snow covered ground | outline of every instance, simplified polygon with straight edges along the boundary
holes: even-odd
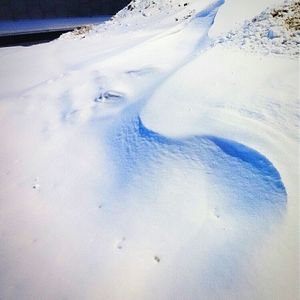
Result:
[[[236,299],[268,299],[293,300],[298,298],[299,138],[299,29],[296,22],[299,17],[299,2],[218,0],[136,0],[106,23],[87,30],[67,34],[48,44],[0,49],[0,134],[2,143],[0,149],[0,299],[189,299],[193,300]],[[277,15],[271,13],[282,8],[288,9],[286,20],[296,19],[292,26]]]

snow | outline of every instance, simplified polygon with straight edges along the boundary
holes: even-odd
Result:
[[[276,24],[289,42],[285,46],[278,42],[274,54],[269,43],[257,46],[273,20],[267,6],[272,4],[268,1],[242,2],[245,6],[233,1],[135,1],[111,20],[86,32],[68,34],[48,44],[0,49],[1,78],[0,83],[1,186],[0,201],[0,299],[225,299],[296,299],[298,295],[298,233],[299,89],[298,57],[294,47],[297,40],[277,19]],[[259,35],[252,42],[253,47],[242,47],[242,41],[258,27],[248,17],[265,15],[259,26]],[[212,34],[224,21],[229,30],[214,39]],[[233,21],[226,11],[237,15]],[[277,1],[276,7],[286,5]]]
[[[299,22],[297,26],[297,21],[300,17],[299,5],[293,4],[289,2],[285,2],[284,5],[273,9],[269,8],[260,13],[259,15],[254,17],[251,21],[246,21],[240,28],[229,31],[225,36],[215,41],[215,43],[232,43],[248,51],[252,51],[253,52],[258,51],[264,54],[284,54],[288,56],[297,58],[299,56],[300,34]]]
[[[250,20],[255,16],[268,7],[273,6],[279,2],[276,0],[255,0],[249,1],[231,0],[227,0],[225,5],[222,7],[220,9],[214,25],[210,31],[210,37],[216,37],[233,29],[234,29],[240,25],[246,20]]]

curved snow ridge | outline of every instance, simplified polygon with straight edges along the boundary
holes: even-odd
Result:
[[[118,184],[121,189],[132,185],[132,181],[140,178],[138,185],[143,185],[143,178],[150,176],[150,183],[157,181],[156,177],[151,175],[155,170],[159,170],[161,165],[167,160],[176,165],[180,161],[185,170],[191,170],[191,175],[197,170],[200,179],[204,176],[209,177],[207,189],[215,189],[215,184],[221,194],[218,201],[226,204],[227,209],[241,211],[245,214],[251,216],[254,210],[257,214],[268,214],[272,211],[278,212],[285,208],[287,194],[279,173],[270,161],[264,156],[255,150],[234,141],[211,136],[193,136],[186,138],[169,138],[146,128],[137,114],[131,118],[125,117],[114,130],[108,139],[112,149],[113,159],[116,163],[118,172]]]
[[[170,76],[153,94],[141,112],[141,118],[146,127],[165,136],[173,137],[198,136],[214,136],[237,141],[259,151],[268,157],[279,171],[282,177],[286,161],[277,159],[286,152],[286,143],[293,143],[297,139],[298,119],[295,113],[298,101],[298,68],[294,61],[288,58],[268,56],[264,57],[258,54],[249,53],[237,48],[227,48],[216,46],[201,54]]]
[[[263,155],[257,151],[235,141],[225,139],[212,136],[208,137],[208,139],[215,143],[224,153],[234,158],[237,158],[245,163],[249,164],[255,169],[264,177],[269,181],[270,185],[274,185],[273,189],[274,188],[286,195],[286,190],[279,173],[272,163]]]
[[[225,0],[218,0],[216,1],[208,6],[208,7],[202,10],[198,13],[196,14],[196,18],[199,17],[201,18],[209,16],[213,13],[215,13],[218,8],[225,3]]]

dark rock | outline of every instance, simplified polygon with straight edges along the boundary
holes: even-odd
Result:
[[[159,263],[161,259],[157,256],[154,256],[154,260],[158,263]]]

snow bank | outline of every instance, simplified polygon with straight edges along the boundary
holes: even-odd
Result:
[[[235,29],[239,26],[246,20],[251,20],[255,16],[268,7],[273,6],[277,4],[281,4],[283,2],[279,0],[256,0],[250,1],[230,0],[226,0],[226,5],[220,8],[218,15],[213,26],[210,31],[210,37],[216,37],[229,31]]]
[[[192,19],[193,19],[198,12],[203,10],[210,5],[219,2],[214,0],[204,0],[200,1],[196,0],[191,0],[187,1],[183,0],[171,0],[167,1],[163,0],[159,0],[151,1],[153,0],[136,1],[134,0],[126,7],[114,16],[110,21],[98,26],[94,26],[92,30],[78,34],[78,32],[68,33],[62,36],[67,39],[82,38],[97,34],[105,34],[106,31],[113,32],[125,32],[145,29],[152,30],[172,27],[182,23],[186,24]]]
[[[110,22],[81,35],[81,39],[62,39],[46,44],[26,48],[16,47],[0,50],[1,77],[0,101],[1,169],[0,218],[0,298],[7,299],[190,299],[253,299],[296,299],[298,283],[297,263],[298,255],[298,120],[298,61],[284,50],[277,56],[250,52],[233,45],[233,39],[225,43],[208,37],[219,9],[228,5],[220,1],[174,1],[135,1]],[[253,3],[254,14],[259,4]],[[244,10],[236,3],[236,9]]]
[[[235,30],[231,30],[224,36],[216,40],[215,43],[233,43],[243,49],[252,52],[260,52],[263,54],[268,54],[283,55],[293,57],[297,59],[299,57],[300,31],[299,21],[300,17],[300,6],[299,2],[285,2],[285,4],[276,8],[269,8],[265,10],[260,14],[256,16],[249,21],[245,21],[243,26]]]

